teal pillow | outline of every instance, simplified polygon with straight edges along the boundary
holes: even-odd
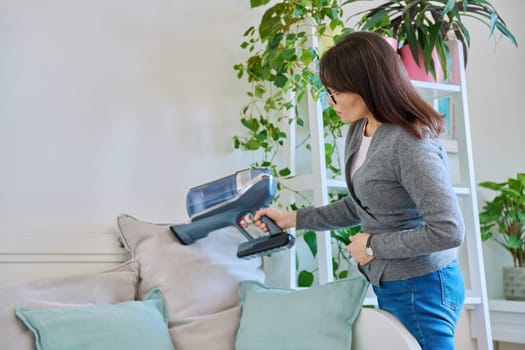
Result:
[[[143,301],[130,301],[118,304],[41,309],[16,308],[16,314],[33,333],[35,337],[37,350],[59,350],[63,349],[94,350],[138,350],[151,349],[162,350],[166,349],[173,350],[174,346],[168,333],[166,308],[162,294],[158,289],[153,289]]]
[[[351,348],[353,324],[359,314],[369,284],[361,275],[343,280],[339,280],[322,285],[300,290],[269,288],[258,282],[250,281],[242,282],[241,289],[242,311],[240,325],[237,333],[236,344],[236,350],[292,350],[296,349],[305,350],[318,350],[322,349],[339,350],[347,350]]]

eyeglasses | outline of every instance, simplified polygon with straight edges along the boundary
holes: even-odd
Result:
[[[329,96],[332,100],[334,104],[337,104],[337,102],[334,96],[338,95],[338,94],[342,93],[342,91],[338,91],[330,92],[327,88],[326,90],[328,94],[328,98]]]

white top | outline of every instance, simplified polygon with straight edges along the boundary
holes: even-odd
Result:
[[[370,136],[365,136],[365,130],[367,123],[364,123],[363,132],[362,130],[363,135],[361,144],[359,149],[354,155],[351,160],[351,166],[350,170],[351,178],[353,177],[355,172],[361,167],[365,160],[371,141],[372,137]]]

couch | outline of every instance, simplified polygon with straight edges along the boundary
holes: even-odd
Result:
[[[190,246],[180,245],[169,232],[169,225],[144,222],[125,214],[118,217],[119,234],[96,234],[72,235],[45,233],[0,237],[0,337],[0,349],[56,349],[62,348],[95,349],[135,349],[145,348],[186,350],[191,349],[237,350],[278,349],[419,349],[417,342],[396,319],[389,314],[373,308],[361,308],[368,284],[360,277],[338,281],[302,290],[265,286],[263,259],[240,260],[236,258],[236,245],[244,238],[232,229],[219,230]]]

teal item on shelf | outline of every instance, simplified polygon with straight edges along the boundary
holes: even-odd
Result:
[[[322,285],[300,290],[274,288],[270,288],[258,282],[250,281],[242,282],[241,289],[242,311],[240,324],[236,340],[236,350],[317,350],[322,349],[339,350],[347,350],[351,348],[352,338],[352,327],[361,310],[362,304],[368,288],[368,283],[361,275],[343,280],[339,280]]]
[[[163,297],[159,289],[153,289],[143,301],[130,301],[118,304],[87,306],[76,306],[68,308],[52,308],[40,309],[16,308],[16,314],[35,335],[36,350],[64,350],[68,349],[87,350],[109,349],[114,350],[141,350],[145,349],[166,350],[174,350],[168,330],[166,309]]]

